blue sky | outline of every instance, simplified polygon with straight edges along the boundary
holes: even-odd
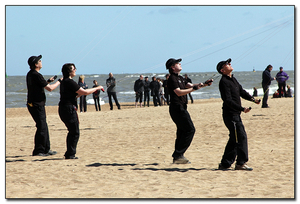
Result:
[[[166,73],[165,62],[170,58],[183,58],[182,65],[184,72],[214,72],[217,62],[230,58],[235,71],[241,71],[264,70],[268,64],[272,64],[276,71],[281,65],[286,70],[294,70],[294,49],[295,43],[294,34],[295,6],[5,6],[6,40],[5,58],[7,75],[26,75],[29,69],[27,61],[30,56],[42,54],[43,68],[40,72],[45,75],[59,74],[63,64],[69,62],[75,63],[78,74],[137,73]]]

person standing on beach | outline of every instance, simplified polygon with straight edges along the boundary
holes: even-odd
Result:
[[[276,79],[278,83],[278,89],[281,90],[283,90],[284,95],[283,96],[286,97],[286,82],[289,78],[289,75],[283,71],[283,67],[280,67],[280,71],[277,73],[276,78]],[[279,94],[279,98],[283,97],[282,96],[282,94],[280,90]]]
[[[35,135],[34,142],[35,146],[32,155],[35,156],[45,156],[54,155],[58,152],[50,150],[50,141],[48,128],[46,118],[45,106],[46,100],[46,96],[44,90],[45,89],[50,92],[56,89],[60,84],[59,80],[53,84],[48,84],[54,81],[54,77],[52,77],[46,81],[40,72],[42,65],[42,60],[41,62],[42,55],[38,56],[31,56],[28,60],[28,64],[30,67],[30,71],[26,74],[27,94],[27,106],[28,110],[36,124],[37,129]]]
[[[267,103],[269,92],[269,87],[271,83],[272,80],[274,80],[276,79],[271,77],[271,72],[273,68],[272,65],[268,65],[266,69],[264,71],[262,75],[262,86],[264,93],[262,105],[262,108],[269,108],[268,104]]]
[[[159,97],[159,91],[160,85],[158,81],[157,82],[155,75],[154,77],[153,75],[152,80],[150,83],[151,95],[153,98],[153,102],[155,107],[160,106],[161,106],[160,98]]]
[[[95,105],[95,108],[97,112],[98,110],[101,111],[101,108],[99,98],[100,94],[100,90],[98,90],[93,93],[93,97]],[[94,85],[93,88],[94,88],[99,86],[97,81],[95,80],[93,80]],[[100,89],[103,91],[104,93],[104,89]]]
[[[189,163],[188,159],[184,157],[184,154],[190,145],[192,141],[193,137],[195,133],[195,128],[188,111],[187,110],[187,94],[188,94],[203,87],[211,84],[212,82],[205,84],[201,83],[197,84],[193,84],[189,83],[180,75],[179,75],[182,69],[181,64],[182,59],[178,59],[170,58],[166,63],[166,69],[168,69],[170,74],[167,84],[170,96],[170,100],[169,111],[171,117],[173,121],[177,126],[177,130],[175,144],[175,149],[172,155],[173,159],[173,163],[178,164],[184,164]]]
[[[121,110],[120,105],[117,98],[116,91],[116,82],[115,78],[114,78],[112,73],[109,73],[109,77],[106,81],[107,91],[109,99],[110,110],[113,110],[112,96],[118,108],[119,110],[120,108]]]
[[[75,156],[76,152],[77,145],[79,138],[80,134],[79,129],[79,122],[77,112],[77,98],[83,95],[88,95],[93,93],[103,88],[102,86],[98,86],[94,88],[84,89],[77,84],[73,79],[76,75],[76,69],[75,64],[71,63],[67,63],[62,66],[63,79],[60,86],[60,99],[58,111],[60,117],[62,121],[68,129],[67,140],[66,139],[67,146],[67,150],[64,155],[66,159],[79,159]]]
[[[148,80],[148,76],[146,76],[144,82],[144,107],[146,107],[146,100],[147,102],[147,106],[149,107],[150,96],[149,91],[150,93],[150,81]]]
[[[80,103],[80,112],[83,113],[81,112],[86,112],[87,110],[87,106],[86,97],[87,96],[83,95],[78,99],[80,100],[79,105]],[[80,75],[82,76],[79,76],[78,85],[84,89],[88,89],[88,86],[84,81],[85,76],[84,75]]]
[[[224,170],[229,169],[234,162],[237,156],[235,170],[254,170],[247,166],[245,162],[248,162],[248,151],[247,136],[242,120],[240,116],[241,112],[248,113],[251,108],[241,107],[241,97],[245,99],[259,104],[261,100],[254,99],[249,93],[244,90],[232,73],[233,69],[231,65],[231,58],[225,61],[220,61],[217,65],[217,70],[222,76],[219,83],[219,88],[222,100],[223,100],[223,120],[225,125],[229,131],[229,139],[226,146],[221,162],[219,165],[219,170]]]
[[[144,90],[144,86],[143,75],[140,75],[139,79],[136,80],[134,84],[134,90],[136,94],[135,107],[137,107],[137,104],[139,100],[140,106],[141,108],[142,106],[143,94]]]

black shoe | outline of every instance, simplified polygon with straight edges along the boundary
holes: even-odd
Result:
[[[230,170],[230,167],[227,168],[222,165],[222,163],[220,163],[218,169],[219,170]]]
[[[39,153],[34,155],[32,156],[49,156],[49,154],[43,153]]]
[[[262,106],[262,108],[270,108],[270,106]]]
[[[58,153],[55,151],[49,150],[47,154],[52,155],[54,155]]]
[[[72,156],[67,156],[69,157],[65,157],[65,159],[80,159],[78,157]]]

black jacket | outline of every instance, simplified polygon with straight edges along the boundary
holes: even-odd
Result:
[[[238,82],[234,76],[230,77],[225,75],[222,75],[222,77],[219,83],[219,88],[222,100],[223,100],[223,114],[227,114],[238,115],[245,109],[241,105],[241,101],[240,97],[241,97],[247,100],[252,101],[252,96],[242,88],[242,87]]]
[[[263,87],[267,85],[270,85],[272,80],[273,80],[275,79],[271,77],[271,73],[269,69],[265,69],[265,70],[262,75],[262,85]]]
[[[134,87],[134,91],[140,93],[142,93],[144,90],[144,81],[140,79],[139,79],[135,81]]]

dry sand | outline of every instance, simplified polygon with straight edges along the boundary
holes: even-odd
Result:
[[[228,131],[222,121],[222,103],[221,99],[198,100],[187,107],[196,128],[196,132],[191,145],[185,155],[192,164],[173,164],[171,155],[174,149],[174,145],[176,128],[169,115],[168,106],[157,107],[135,108],[132,103],[122,104],[122,110],[115,109],[110,111],[107,104],[103,105],[101,112],[96,112],[93,106],[89,106],[87,113],[79,113],[80,125],[80,137],[77,149],[78,160],[64,160],[63,156],[66,149],[65,141],[67,132],[66,128],[59,118],[56,107],[46,107],[51,146],[52,150],[58,151],[57,155],[45,157],[35,157],[31,156],[35,131],[35,124],[26,108],[12,108],[6,109],[6,198],[295,198],[294,153],[294,98],[269,99],[270,109],[263,109],[258,105],[242,100],[243,106],[252,106],[252,110],[248,114],[242,113],[242,117],[248,137],[249,155],[248,165],[254,168],[254,171],[216,170],[220,161],[228,138]]]

